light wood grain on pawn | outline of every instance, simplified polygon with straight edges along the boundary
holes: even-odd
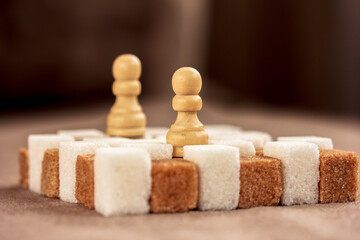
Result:
[[[188,145],[208,145],[208,135],[204,129],[203,125],[199,120],[197,116],[197,111],[201,110],[202,106],[202,98],[198,95],[202,86],[202,82],[200,74],[196,69],[188,67],[184,67],[177,70],[172,77],[172,86],[176,95],[173,99],[172,104],[174,110],[178,112],[177,119],[172,125],[166,137],[166,142],[173,145],[173,157],[183,157],[183,146]]]
[[[115,80],[112,87],[113,94],[117,97],[115,103],[111,109],[107,119],[107,134],[112,136],[131,137],[140,137],[145,134],[146,118],[138,101],[137,97],[141,91],[141,84],[139,80],[141,73],[141,65],[140,61],[136,56],[129,54],[124,54],[116,58],[113,64],[113,75]]]

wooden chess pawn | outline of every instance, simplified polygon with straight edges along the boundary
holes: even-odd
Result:
[[[183,157],[183,147],[186,145],[204,145],[208,144],[208,135],[204,129],[203,125],[199,120],[197,116],[197,111],[201,110],[202,106],[202,98],[198,95],[202,86],[202,82],[200,74],[196,69],[188,67],[184,67],[177,70],[172,77],[172,87],[176,95],[173,99],[172,104],[173,109],[178,112],[177,119],[172,125],[166,137],[166,142],[173,145],[173,157]]]
[[[116,58],[113,64],[112,72],[115,80],[112,87],[113,94],[117,97],[114,105],[113,105],[107,118],[107,134],[112,136],[131,137],[140,137],[145,134],[146,118],[138,101],[137,97],[141,91],[141,84],[139,80],[141,73],[141,64],[139,59],[135,55],[125,54]]]

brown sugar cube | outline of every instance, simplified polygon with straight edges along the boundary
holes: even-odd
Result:
[[[259,206],[271,206],[276,205],[279,203],[282,192],[282,180],[281,161],[278,159],[268,157],[260,156],[254,155],[256,156],[244,157],[240,157],[240,187],[239,208],[247,208]]]
[[[349,152],[333,149],[335,150],[320,150],[320,172],[319,195],[320,203],[340,202],[353,201],[357,200],[358,182],[359,160],[358,154],[354,152]]]
[[[47,149],[44,154],[44,157],[42,163],[41,184],[41,193],[48,197],[59,197],[59,150],[58,148],[54,148],[52,149]]]
[[[25,148],[20,148],[18,152],[19,152],[18,165],[19,163],[19,184],[26,189],[30,188],[29,187],[29,159],[28,150]]]
[[[184,212],[196,208],[198,196],[198,174],[196,165],[193,163],[179,158],[175,159],[161,160],[153,160],[151,173],[152,179],[152,187],[150,201],[150,211],[156,213],[163,213]]]
[[[94,209],[94,160],[95,154],[88,154],[86,155],[81,155],[77,156],[76,167],[76,174],[75,195],[77,200],[85,206],[90,207],[88,208]]]

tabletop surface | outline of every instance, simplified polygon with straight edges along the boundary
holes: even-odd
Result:
[[[27,135],[31,133],[50,133],[60,129],[83,128],[92,128],[105,129],[105,119],[110,107],[106,105],[100,105],[71,109],[58,109],[3,115],[0,119],[0,239],[63,239],[67,238],[76,239],[179,239],[304,239],[359,239],[360,229],[360,202],[292,206],[262,207],[229,211],[193,211],[188,213],[170,214],[153,214],[104,218],[96,212],[78,204],[69,204],[56,199],[47,198],[23,189],[17,186],[17,151],[19,147],[26,146]],[[214,124],[224,123],[238,125],[247,130],[260,130],[268,132],[274,136],[307,135],[325,136],[333,139],[335,148],[360,152],[360,122],[355,119],[350,119],[291,111],[287,110],[234,106],[223,107],[208,103],[199,114],[199,118],[203,123]],[[150,126],[169,126],[175,119],[176,115],[171,108],[171,100],[143,102],[142,105]]]

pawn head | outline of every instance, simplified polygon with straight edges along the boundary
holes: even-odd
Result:
[[[141,72],[141,63],[139,59],[135,55],[129,54],[125,54],[118,56],[115,60],[113,64],[112,70],[114,78],[117,80],[135,80],[139,79]]]
[[[175,93],[179,95],[195,95],[199,94],[200,91],[202,86],[202,81],[200,73],[195,69],[190,67],[184,67],[179,69],[174,73],[174,74],[172,78],[172,86]]]

